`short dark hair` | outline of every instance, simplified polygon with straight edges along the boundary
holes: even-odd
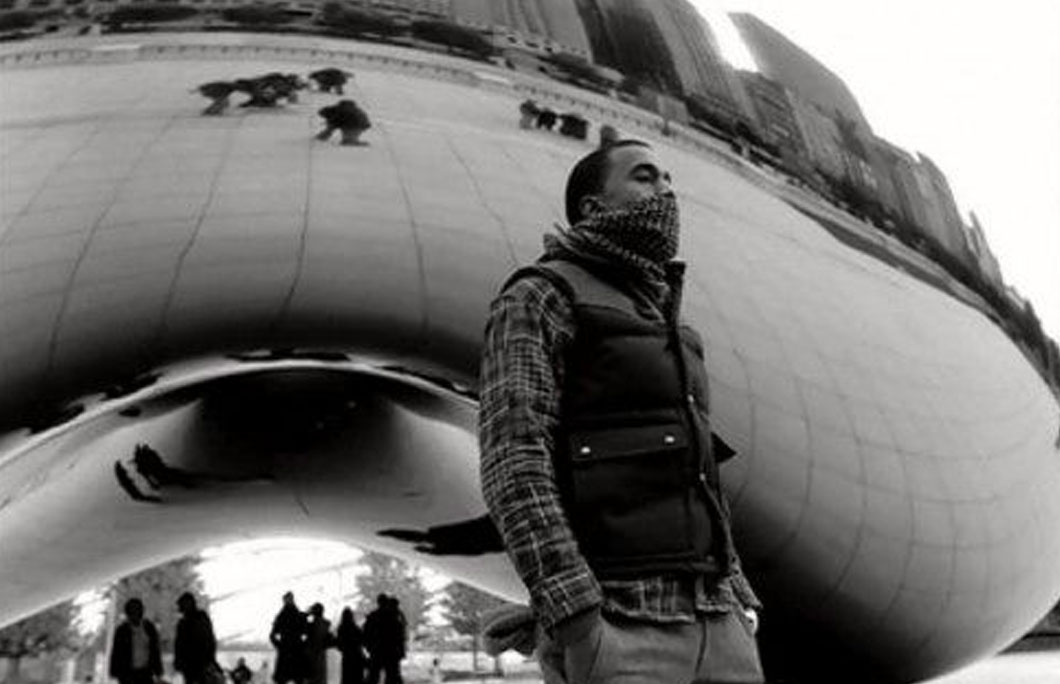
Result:
[[[586,196],[599,193],[602,189],[605,177],[608,170],[609,155],[613,150],[621,147],[634,146],[651,147],[648,143],[635,139],[622,139],[593,151],[577,162],[568,176],[565,195],[565,207],[567,220],[571,226],[584,218],[580,207],[581,200]]]

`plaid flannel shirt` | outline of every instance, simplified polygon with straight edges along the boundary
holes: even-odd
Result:
[[[563,294],[544,277],[530,275],[517,280],[492,302],[480,372],[480,434],[482,487],[486,502],[516,569],[528,589],[534,614],[547,630],[564,620],[592,607],[654,622],[693,622],[697,612],[724,612],[740,606],[756,608],[761,607],[735,560],[729,576],[716,583],[694,576],[652,576],[634,580],[598,582],[582,555],[562,507],[551,456],[560,408],[560,392],[564,377],[564,349],[576,334],[572,307]]]

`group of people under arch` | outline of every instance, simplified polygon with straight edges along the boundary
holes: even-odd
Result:
[[[272,677],[275,684],[327,684],[327,649],[336,648],[341,654],[341,684],[378,684],[382,675],[386,684],[402,684],[401,663],[407,653],[407,621],[396,598],[381,593],[377,598],[377,606],[366,618],[362,627],[357,624],[353,611],[348,607],[343,609],[337,629],[332,633],[331,622],[324,617],[324,607],[319,603],[314,603],[305,614],[297,607],[293,594],[289,591],[283,595],[283,606],[273,621],[269,639],[277,651],[276,666]]]

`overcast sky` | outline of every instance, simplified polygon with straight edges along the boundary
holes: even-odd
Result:
[[[853,92],[876,134],[910,151],[923,151],[945,171],[963,212],[975,210],[1007,282],[1032,301],[1046,330],[1055,339],[1060,339],[1060,25],[1060,0],[1009,0],[1003,3],[959,0],[691,0],[711,18],[721,9],[755,14],[828,66]]]

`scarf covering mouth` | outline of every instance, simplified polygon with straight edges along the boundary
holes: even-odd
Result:
[[[668,194],[649,197],[618,209],[601,212],[585,218],[567,229],[557,225],[557,235],[547,235],[545,241],[546,251],[566,250],[592,259],[618,263],[640,272],[652,280],[663,280],[665,271],[665,264],[676,257],[679,243],[679,214],[676,198]]]

